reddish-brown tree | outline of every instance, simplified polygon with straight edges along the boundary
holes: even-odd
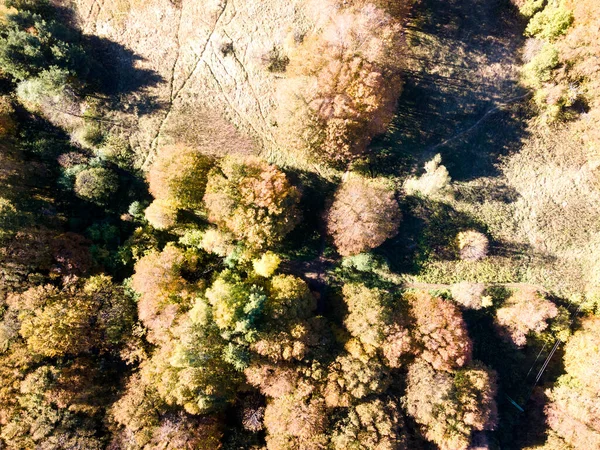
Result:
[[[385,182],[378,180],[369,180],[359,177],[351,177],[340,186],[335,195],[334,200],[326,215],[327,230],[332,236],[339,253],[345,256],[358,254],[379,246],[387,239],[396,235],[401,218],[401,213],[393,191]]]

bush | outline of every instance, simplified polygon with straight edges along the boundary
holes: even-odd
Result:
[[[401,218],[401,213],[393,191],[383,180],[369,180],[353,175],[338,188],[331,206],[325,216],[328,233],[332,236],[339,253],[344,256],[359,254],[379,246],[387,239],[396,235]]]
[[[552,70],[558,66],[559,62],[559,54],[557,49],[553,44],[546,43],[538,54],[528,63],[523,68],[523,76],[526,83],[533,87],[540,88],[543,82],[550,80],[552,74]]]
[[[466,230],[468,231],[460,232],[457,236],[457,240],[461,259],[467,261],[477,261],[487,257],[489,243],[487,237],[483,234],[474,230]]]
[[[485,285],[482,283],[472,283],[465,281],[455,284],[451,287],[451,293],[454,300],[461,305],[470,309],[481,309],[483,306],[483,294],[485,290]]]
[[[118,189],[118,178],[116,174],[109,169],[101,168],[91,168],[82,171],[77,175],[75,183],[75,191],[77,195],[87,200],[100,204],[105,204]]]
[[[14,111],[9,98],[4,96],[0,96],[0,138],[9,137],[14,135],[16,131],[16,125],[12,115]]]
[[[451,193],[450,183],[451,179],[445,166],[441,165],[441,155],[437,154],[433,159],[425,164],[425,174],[418,178],[414,177],[408,178],[403,186],[408,195],[412,195],[419,194],[425,197],[429,197],[433,198],[440,197],[445,197]]]

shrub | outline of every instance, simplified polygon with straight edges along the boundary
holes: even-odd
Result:
[[[457,236],[457,241],[461,259],[468,261],[477,261],[487,257],[489,243],[487,237],[483,234],[474,230],[466,230],[468,231],[460,232]]]
[[[328,233],[332,236],[339,253],[345,256],[359,254],[379,246],[387,239],[396,235],[401,218],[401,213],[393,191],[383,180],[369,180],[359,177],[351,177],[338,188],[331,206],[327,212],[325,218]]]
[[[292,230],[299,221],[300,215],[297,205],[301,194],[289,181],[284,173],[275,167],[257,158],[248,158],[226,157],[210,172],[204,198],[209,220],[249,245],[253,250],[265,250],[281,242],[284,236]]]
[[[0,96],[0,138],[8,137],[13,136],[16,131],[16,124],[12,116],[14,111],[12,106],[8,97],[4,96]]]
[[[434,158],[425,164],[425,174],[418,178],[414,177],[409,178],[405,181],[404,188],[408,195],[412,195],[419,194],[425,197],[429,197],[434,198],[447,196],[451,193],[451,189],[450,185],[451,179],[445,166],[441,165],[441,155],[437,154]]]
[[[559,54],[557,48],[552,44],[546,43],[538,54],[528,63],[523,68],[523,76],[526,83],[535,88],[540,88],[542,84],[551,78],[552,70],[558,66],[559,62]]]
[[[77,175],[75,183],[75,191],[77,195],[87,200],[100,204],[105,204],[118,189],[118,178],[116,174],[109,169],[101,168],[91,168],[82,171]]]
[[[107,159],[119,167],[126,170],[130,170],[133,168],[134,160],[134,153],[126,139],[120,136],[113,134],[109,134],[104,140],[101,148],[100,149],[100,155]]]

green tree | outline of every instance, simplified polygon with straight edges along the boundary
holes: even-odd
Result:
[[[74,187],[77,195],[87,200],[100,204],[106,204],[111,197],[118,190],[118,178],[116,174],[110,170],[105,168],[96,167],[87,169],[79,172],[76,178]]]
[[[198,150],[179,145],[161,148],[149,169],[147,177],[151,194],[157,199],[163,200],[175,208],[179,208],[196,210],[202,208],[202,201],[205,191],[208,173],[213,163],[212,159],[202,154]]]

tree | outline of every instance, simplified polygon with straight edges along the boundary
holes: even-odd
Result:
[[[190,414],[206,414],[220,410],[233,402],[240,378],[233,366],[224,361],[223,354],[225,343],[213,323],[206,305],[199,298],[196,314],[183,315],[171,331],[173,339],[162,344],[142,368],[141,373],[143,382],[156,389],[159,395],[168,405],[180,405]],[[200,315],[198,309],[204,311]]]
[[[550,401],[546,407],[547,423],[556,434],[575,450],[582,449],[597,448],[600,444],[600,398],[598,394],[600,390],[600,381],[597,376],[600,364],[600,351],[598,343],[600,336],[600,319],[595,317],[585,319],[580,330],[576,331],[566,344],[564,359],[566,374],[561,376],[553,388],[548,393]]]
[[[17,81],[22,81],[36,76],[46,69],[53,67],[66,70],[72,74],[84,78],[88,75],[91,64],[81,44],[80,33],[62,23],[55,13],[55,8],[50,6],[48,2],[40,2],[41,7],[28,5],[23,2],[11,2],[17,9],[16,13],[8,15],[0,26],[0,69]]]
[[[221,431],[219,422],[210,416],[195,417],[182,412],[169,411],[167,406],[160,398],[154,388],[143,383],[138,373],[131,378],[123,395],[112,406],[109,411],[111,420],[114,424],[113,440],[109,448],[115,450],[123,448],[150,450],[160,449],[176,450],[184,448],[201,448],[209,450],[215,450],[220,448]]]
[[[105,204],[118,189],[118,178],[114,172],[104,168],[97,167],[84,170],[78,173],[75,182],[75,191],[77,195],[87,200],[100,204]]]
[[[263,289],[259,286],[245,283],[237,273],[227,270],[222,272],[205,294],[212,308],[214,321],[225,340],[233,340],[243,345],[256,341],[258,322],[262,314],[267,297]]]
[[[158,199],[153,201],[146,209],[144,215],[149,224],[155,228],[160,230],[172,228],[176,224],[177,218],[177,209],[171,206],[171,204],[163,200]]]
[[[325,404],[322,398],[316,396],[306,397],[297,392],[296,393],[276,398],[268,402],[265,412],[264,423],[267,433],[267,450],[304,450],[325,448],[328,439],[326,434],[328,421]]]
[[[521,289],[512,294],[507,300],[502,307],[497,310],[495,321],[501,335],[507,340],[520,347],[525,345],[527,336],[530,332],[539,333],[547,328],[547,320],[558,316],[558,309],[553,303],[546,299],[537,291],[530,289]]]
[[[278,243],[293,229],[300,219],[299,211],[297,207],[300,197],[299,191],[291,185],[285,174],[272,165],[255,158],[242,159],[234,157],[226,157],[210,172],[204,198],[210,221],[230,232],[238,239],[242,240],[255,250],[264,250]]]
[[[135,264],[132,280],[132,286],[140,295],[138,306],[139,319],[150,329],[149,340],[156,342],[164,341],[169,339],[169,329],[179,314],[191,307],[192,301],[196,288],[193,284],[188,283],[182,275],[185,270],[193,271],[195,264],[195,259],[170,243],[160,253],[154,250],[143,257]]]
[[[62,365],[40,365],[26,375],[19,383],[16,403],[14,407],[3,411],[3,424],[0,434],[1,442],[6,443],[5,448],[12,450],[27,448],[53,449],[66,448],[84,448],[92,450],[99,450],[103,448],[103,441],[98,435],[101,428],[99,413],[105,405],[103,399],[107,399],[107,390],[98,385],[99,372],[92,367],[89,360],[76,360]]]
[[[70,280],[61,290],[51,285],[33,287],[22,293],[9,296],[8,303],[15,310],[19,311],[20,333],[25,340],[31,352],[38,355],[53,357],[83,353],[96,349],[107,352],[117,349],[124,341],[134,323],[134,306],[119,286],[114,285],[108,276],[96,276],[84,281],[75,279]]]
[[[352,6],[345,9],[333,9],[328,12],[319,11],[320,4],[313,2],[308,7],[317,6],[314,14],[320,23],[325,16],[330,19],[321,27],[316,27],[290,55],[290,61],[287,70],[288,76],[280,85],[280,113],[282,125],[282,138],[298,151],[308,152],[310,158],[343,166],[362,155],[373,137],[384,132],[393,116],[396,101],[401,91],[400,71],[403,40],[400,22],[373,4]]]
[[[405,294],[409,302],[412,315],[415,319],[415,328],[413,332],[422,358],[432,365],[434,369],[449,371],[462,367],[471,360],[472,345],[467,332],[466,325],[458,308],[450,302],[437,297],[432,296],[425,292],[420,292]]]
[[[345,256],[359,254],[379,246],[387,239],[396,235],[401,218],[399,206],[395,199],[393,190],[381,180],[369,180],[359,177],[351,177],[337,190],[332,204],[326,214],[327,231],[332,236],[339,253]]]
[[[190,209],[194,210],[201,209],[206,186],[208,173],[213,163],[212,159],[202,154],[197,150],[180,145],[161,147],[147,173],[150,193],[157,199],[164,201],[174,208]]]
[[[484,234],[474,230],[469,230],[458,233],[457,240],[460,253],[460,258],[467,261],[477,261],[486,257],[488,252],[489,241]]]
[[[342,353],[330,364],[327,370],[327,380],[323,392],[326,403],[329,407],[348,407],[357,400],[362,399],[370,395],[383,393],[390,384],[389,372],[377,358],[373,357],[358,349],[350,353]]]
[[[345,302],[348,308],[348,314],[344,322],[345,327],[350,333],[364,344],[377,348],[381,346],[385,338],[392,319],[392,299],[389,293],[380,289],[370,289],[364,285],[360,284],[345,284],[342,289]]]
[[[422,426],[425,436],[444,450],[467,450],[473,432],[494,428],[497,420],[496,406],[494,398],[496,391],[495,374],[480,364],[460,370],[453,374],[434,370],[429,364],[423,361],[418,361],[409,367],[406,395],[403,401],[408,413]]]
[[[292,359],[303,360],[310,346],[318,343],[321,327],[321,323],[318,318],[312,318],[316,302],[306,283],[299,278],[289,275],[277,275],[271,279],[267,285],[268,294],[264,308],[264,317],[255,341],[251,347],[253,351],[274,361],[290,360]]]
[[[393,399],[382,397],[360,403],[353,407],[349,408],[344,416],[334,427],[331,438],[332,448],[336,450],[404,450],[408,448],[407,444],[403,418],[399,407]]]
[[[279,266],[281,262],[281,258],[273,252],[266,252],[259,258],[253,260],[253,268],[256,273],[261,276],[268,278],[272,276]]]

